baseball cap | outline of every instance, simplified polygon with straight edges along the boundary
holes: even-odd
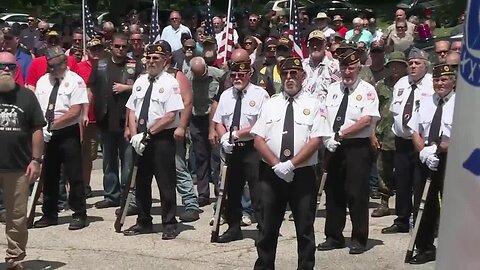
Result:
[[[102,46],[103,46],[102,41],[101,43],[100,39],[94,38],[92,39],[91,39],[87,42],[86,47],[89,48],[90,48],[101,45]]]
[[[333,21],[343,21],[342,17],[339,15],[335,15],[333,19]]]
[[[279,39],[277,46],[277,48],[279,47],[283,47],[289,49],[289,51],[292,47],[292,43],[291,40],[284,37],[283,37]]]
[[[66,54],[64,53],[63,49],[59,46],[54,46],[52,47],[47,49],[45,55],[47,61],[51,60],[52,59]]]
[[[319,30],[315,30],[311,32],[308,37],[308,40],[314,39],[315,38],[320,40],[324,40],[326,39],[325,36],[323,32]]]

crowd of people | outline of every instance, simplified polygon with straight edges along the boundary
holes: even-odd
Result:
[[[137,169],[134,198],[126,208],[127,215],[137,215],[137,224],[123,231],[125,237],[153,232],[151,182],[154,175],[159,188],[162,210],[163,240],[177,237],[177,192],[186,210],[178,215],[182,223],[199,220],[200,208],[211,205],[211,182],[218,196],[221,163],[228,166],[225,192],[228,200],[221,219],[229,228],[217,239],[221,244],[243,239],[241,227],[256,223],[258,228],[256,269],[273,269],[279,231],[288,204],[297,232],[299,269],[314,269],[316,252],[345,248],[344,230],[348,208],[352,224],[350,255],[367,252],[370,198],[381,199],[380,206],[371,213],[373,218],[390,215],[389,200],[395,194],[395,220],[393,225],[382,230],[383,234],[407,233],[417,214],[426,177],[433,175],[433,187],[430,191],[416,243],[418,252],[409,263],[420,264],[435,260],[434,240],[439,216],[439,195],[442,190],[454,106],[456,69],[460,61],[461,40],[435,40],[433,52],[429,54],[415,46],[432,39],[433,21],[420,22],[414,17],[407,20],[404,9],[395,11],[395,22],[386,29],[378,29],[374,18],[354,18],[351,30],[338,14],[332,18],[321,12],[311,20],[301,13],[304,59],[294,55],[288,32],[288,18],[281,17],[266,28],[261,16],[252,13],[234,31],[234,49],[229,60],[224,57],[225,17],[212,18],[213,35],[205,35],[205,23],[184,25],[180,12],[172,11],[167,25],[153,44],[147,44],[147,28],[139,21],[137,12],[130,12],[130,23],[116,27],[112,22],[104,22],[96,37],[89,39],[83,49],[84,32],[79,28],[72,31],[71,44],[64,42],[61,31],[49,30],[48,23],[29,16],[27,28],[0,27],[0,137],[3,141],[0,180],[3,188],[1,220],[5,221],[8,245],[6,259],[9,269],[22,269],[28,233],[26,211],[30,185],[43,173],[42,217],[33,224],[34,229],[57,225],[59,211],[70,209],[73,213],[69,229],[78,230],[87,226],[86,198],[91,197],[90,176],[100,143],[103,157],[103,199],[95,203],[95,208],[117,208],[114,214],[119,215],[125,189],[135,165]],[[324,172],[326,198],[325,241],[316,245],[314,227],[320,183]]]

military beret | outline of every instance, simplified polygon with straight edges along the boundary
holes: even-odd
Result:
[[[250,62],[232,62],[230,67],[231,71],[238,72],[247,72],[251,71]]]
[[[282,60],[279,65],[280,71],[293,70],[299,70],[303,71],[303,67],[302,64],[301,59],[297,57],[290,57]]]
[[[52,59],[66,54],[64,53],[63,49],[59,46],[54,46],[52,47],[47,49],[45,54],[47,61],[51,60]]]
[[[428,60],[428,54],[424,51],[415,47],[413,47],[410,51],[408,56],[408,60],[415,59],[421,59]]]
[[[437,64],[439,65],[435,65],[433,69],[433,78],[436,78],[447,75],[455,75],[455,69],[452,65],[446,64]]]
[[[340,65],[344,66],[348,66],[359,62],[360,60],[358,53],[359,52],[355,49],[347,49],[343,54],[339,56],[339,59]]]
[[[167,41],[161,40],[153,44],[151,44],[146,47],[146,53],[149,54],[156,54],[169,55],[172,51],[170,44]]]

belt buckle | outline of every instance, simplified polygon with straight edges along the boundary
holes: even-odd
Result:
[[[237,144],[236,145],[240,147],[242,147],[246,145],[246,143],[244,142],[237,142]]]

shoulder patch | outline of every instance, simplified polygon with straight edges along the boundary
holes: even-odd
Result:
[[[367,100],[375,100],[375,96],[373,92],[371,91],[370,90],[367,94]]]

